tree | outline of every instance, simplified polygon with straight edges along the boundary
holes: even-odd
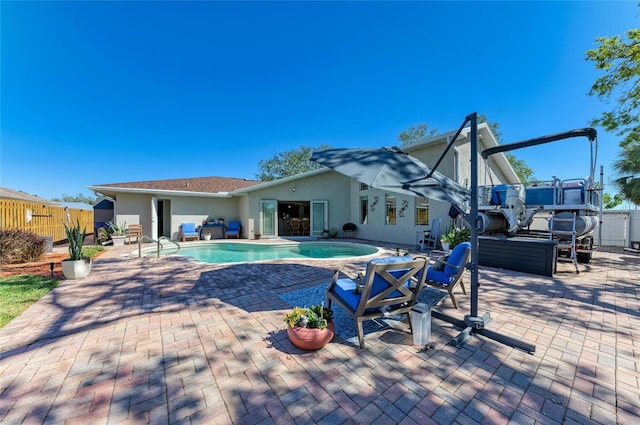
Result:
[[[61,199],[59,198],[55,198],[51,199],[54,201],[61,202],[72,202],[85,203],[90,205],[94,205],[95,201],[95,198],[89,197],[81,193],[78,193],[78,194],[74,196],[66,194],[63,194]]]
[[[413,143],[421,141],[429,137],[434,136],[438,134],[438,129],[429,129],[428,124],[424,123],[420,123],[410,127],[406,130],[402,131],[398,136],[398,140],[405,144]]]
[[[640,29],[631,29],[625,33],[626,39],[619,35],[611,37],[600,37],[596,39],[598,46],[585,53],[586,59],[594,62],[596,69],[606,72],[594,82],[588,94],[596,96],[607,103],[612,97],[616,100],[613,109],[602,113],[601,117],[593,120],[591,124],[603,126],[605,130],[615,132],[624,138],[620,143],[621,151],[618,158],[614,164],[614,168],[618,177],[613,183],[624,197],[635,204],[640,204],[640,117],[638,112],[640,104]]]
[[[305,146],[275,154],[271,159],[259,161],[259,172],[254,176],[261,181],[270,181],[322,168],[322,166],[309,160],[314,150],[327,148],[330,147],[324,144],[316,148]]]
[[[521,182],[528,182],[534,179],[534,173],[532,169],[528,166],[524,160],[518,159],[515,155],[511,154],[506,154],[506,157]]]
[[[404,144],[419,142],[429,137],[433,137],[439,133],[437,129],[429,129],[428,123],[420,123],[410,127],[399,134],[398,139]],[[507,154],[506,157],[521,182],[525,182],[533,179],[534,173],[532,169],[528,166],[524,160],[520,160],[511,154]],[[478,114],[478,123],[487,123],[499,143],[502,143],[502,134],[499,130],[499,124],[489,121],[486,115],[482,114]]]
[[[619,205],[623,202],[623,198],[621,194],[616,194],[612,197],[609,193],[605,193],[603,196],[603,208],[606,209],[612,209]]]

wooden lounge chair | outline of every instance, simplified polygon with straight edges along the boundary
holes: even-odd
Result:
[[[348,276],[340,270],[334,270],[333,279],[327,291],[328,307],[334,302],[355,320],[360,347],[364,349],[364,339],[363,322],[388,315],[399,314],[406,314],[410,326],[410,310],[414,305],[423,287],[428,261],[424,258],[413,258],[406,256],[373,259],[368,263],[365,276],[360,279],[340,278],[340,275]]]
[[[131,239],[135,237],[136,238],[136,242],[138,242],[140,238],[144,235],[143,232],[143,228],[141,224],[130,224],[127,231],[128,243],[131,244]]]
[[[241,227],[241,223],[236,221],[230,221],[228,227],[225,232],[225,238],[236,238],[236,239],[240,237]]]
[[[181,241],[198,240],[200,236],[198,232],[196,231],[195,224],[187,222],[188,223],[182,223],[179,228],[179,234]]]
[[[450,255],[441,259],[434,259],[434,263],[427,268],[426,284],[437,288],[444,289],[448,292],[453,305],[457,310],[458,306],[453,291],[459,283],[463,292],[466,296],[466,291],[463,281],[463,276],[466,269],[466,265],[469,261],[471,250],[471,244],[467,241],[453,247]]]

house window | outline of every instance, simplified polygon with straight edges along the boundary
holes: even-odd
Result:
[[[360,190],[362,191],[370,189],[368,188],[370,187],[366,184],[362,183],[360,183]]]
[[[361,196],[360,199],[360,224],[367,224],[368,220],[367,213],[368,215],[368,197],[366,196]]]
[[[391,225],[396,225],[396,196],[387,194],[385,197],[386,207],[386,224]]]
[[[415,197],[415,225],[429,225],[429,207],[428,198],[420,197]]]

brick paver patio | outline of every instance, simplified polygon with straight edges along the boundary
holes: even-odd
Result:
[[[424,351],[413,345],[407,324],[366,336],[366,350],[337,339],[318,352],[304,352],[292,347],[287,338],[282,314],[290,308],[277,294],[328,281],[335,266],[359,269],[363,263],[331,261],[279,262],[225,266],[202,265],[175,258],[143,258],[122,255],[132,248],[111,248],[95,261],[90,277],[63,283],[19,317],[0,330],[0,424],[109,424],[132,423],[276,424],[346,424],[505,423],[530,424],[633,424],[640,418],[640,255],[616,249],[600,251],[578,276],[563,262],[553,278],[488,268],[480,268],[480,314],[490,310],[493,319],[487,328],[536,344],[534,355],[476,336],[460,349],[447,344],[460,330],[434,318],[432,338],[438,347]],[[460,310],[452,309],[448,296],[436,309],[461,319],[469,311],[469,298],[459,293]]]

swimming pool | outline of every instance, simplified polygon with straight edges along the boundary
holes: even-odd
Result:
[[[288,243],[250,243],[228,242],[215,242],[211,243],[199,243],[191,245],[182,245],[178,255],[191,257],[199,261],[210,263],[227,263],[250,262],[280,259],[321,259],[357,257],[375,254],[379,249],[370,245],[354,243],[332,242],[310,242]]]

